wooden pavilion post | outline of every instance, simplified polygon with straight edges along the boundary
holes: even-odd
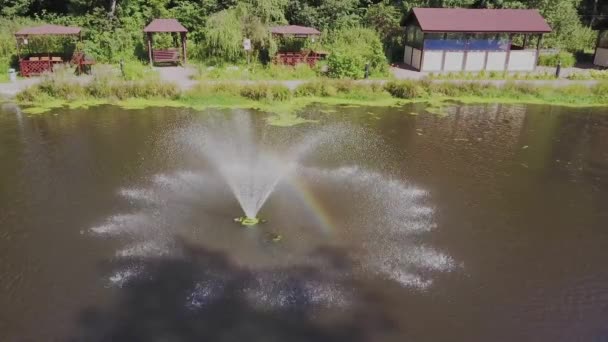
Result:
[[[536,70],[540,56],[540,49],[542,41],[543,35],[542,33],[538,35],[538,37],[536,49],[536,57],[534,66],[534,70]]]
[[[19,40],[20,38],[16,36],[16,47],[18,60],[21,60],[20,49],[20,45]]]
[[[153,63],[152,46],[152,33],[148,32],[147,35],[148,54],[149,58],[149,62],[152,67]]]
[[[180,33],[181,37],[182,53],[182,63],[185,65],[187,62],[187,34],[186,32],[182,32]]]

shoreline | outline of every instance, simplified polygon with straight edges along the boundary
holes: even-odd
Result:
[[[608,82],[579,82],[558,86],[542,81],[504,82],[500,84],[485,82],[463,82],[395,81],[375,80],[355,81],[326,79],[296,83],[291,82],[289,87],[277,82],[202,82],[187,91],[178,90],[175,85],[142,81],[134,82],[95,83],[68,85],[55,82],[31,86],[9,101],[18,104],[27,115],[43,114],[52,110],[62,108],[76,109],[102,105],[113,105],[128,109],[141,109],[149,107],[178,107],[199,110],[210,108],[244,108],[261,110],[271,114],[270,123],[278,125],[291,125],[311,121],[298,116],[299,111],[313,104],[333,106],[347,105],[354,106],[383,107],[400,106],[413,103],[427,103],[429,113],[442,114],[442,109],[449,106],[497,103],[506,104],[524,104],[572,107],[593,107],[608,106]],[[100,96],[100,87],[104,92]]]
[[[453,106],[499,104],[543,105],[574,108],[588,108],[607,107],[608,103],[580,103],[547,101],[542,99],[474,96],[463,96],[461,97],[446,97],[437,99],[421,98],[410,99],[384,98],[376,100],[360,100],[341,97],[302,97],[283,102],[277,102],[259,101],[244,99],[216,98],[215,100],[208,98],[203,98],[198,101],[190,99],[134,98],[124,100],[106,99],[92,99],[71,101],[58,99],[34,104],[8,100],[3,102],[13,103],[20,107],[23,112],[30,115],[42,115],[63,108],[72,110],[79,109],[86,109],[97,106],[109,105],[132,110],[151,108],[186,108],[200,111],[208,109],[249,109],[258,110],[269,113],[268,123],[277,126],[289,126],[316,121],[299,116],[299,112],[312,105],[338,106],[377,107],[399,107],[411,104],[421,103],[426,105],[425,110],[429,114],[445,115],[445,109]],[[410,115],[418,115],[416,112]]]

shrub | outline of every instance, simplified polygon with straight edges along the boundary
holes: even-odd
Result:
[[[388,68],[386,57],[383,51],[383,46],[377,32],[369,28],[346,27],[341,29],[329,32],[325,38],[327,42],[330,53],[328,60],[328,73],[330,77],[339,78],[351,78],[358,79],[363,78],[365,71],[365,65],[369,62],[370,72],[373,75],[386,75]]]
[[[360,79],[364,77],[365,73],[365,61],[361,55],[348,53],[339,51],[335,51],[329,55],[327,60],[328,68],[328,76],[335,78],[347,78]]]
[[[426,97],[428,94],[427,90],[429,83],[418,81],[419,82],[413,81],[408,80],[406,81],[395,81],[387,83],[384,88],[390,94],[394,97],[405,99],[409,99],[416,98]]]
[[[54,98],[66,100],[87,99],[85,98],[106,99],[149,98],[175,98],[180,94],[176,85],[151,78],[133,81],[126,81],[119,77],[117,71],[108,67],[100,67],[96,72],[92,80],[86,84],[82,82],[72,73],[70,69],[59,69],[51,74],[45,75],[42,81],[38,84],[28,88],[24,91],[18,94],[18,100],[28,102],[35,102],[40,101],[40,98]]]
[[[597,80],[608,80],[608,70],[591,70],[590,73],[591,78]]]
[[[258,83],[260,84],[255,84],[243,86],[240,91],[240,95],[253,100],[282,101],[289,99],[291,96],[291,91],[285,86],[278,84],[274,84]]]
[[[603,99],[608,100],[608,81],[604,81],[600,83],[594,86],[593,86],[591,90],[594,95],[599,96]]]
[[[575,65],[576,59],[572,53],[568,52],[561,52],[557,54],[544,55],[540,55],[538,64],[542,66],[556,67],[559,61],[561,61],[561,67],[571,67]]]
[[[324,81],[314,81],[310,82],[307,82],[300,85],[296,88],[294,92],[295,96],[301,97],[312,96],[325,97],[329,97],[337,95],[337,90],[330,82]]]
[[[541,88],[529,84],[525,84],[512,82],[507,82],[501,89],[502,94],[509,96],[520,97],[525,95],[538,96],[541,94]]]

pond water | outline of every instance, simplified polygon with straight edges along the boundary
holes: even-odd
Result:
[[[254,111],[167,109],[126,110],[106,105],[85,110],[58,110],[41,116],[29,116],[7,103],[0,112],[0,341],[567,341],[608,341],[608,110],[518,105],[449,106],[444,115],[426,113],[423,105],[388,108],[310,106],[301,116],[318,121],[290,127],[267,126],[266,114]],[[244,214],[230,184],[231,166],[219,169],[212,159],[230,158],[219,146],[210,146],[204,137],[213,134],[275,156],[272,163],[256,165],[256,172],[269,177],[289,163],[258,212],[267,222],[247,229],[232,220]],[[250,133],[251,140],[237,140]]]

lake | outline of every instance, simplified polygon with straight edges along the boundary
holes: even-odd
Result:
[[[608,341],[608,109],[521,105],[455,105],[443,108],[441,114],[427,113],[422,103],[395,108],[310,106],[299,115],[313,121],[287,128],[267,125],[268,114],[251,110],[195,110],[179,108],[123,109],[107,105],[84,109],[58,109],[42,115],[29,115],[6,103],[0,109],[0,341],[558,341]],[[235,185],[229,181],[233,166],[253,165],[261,150],[273,161],[255,165],[260,177],[283,169],[258,213],[266,222],[247,228],[233,221],[244,213],[234,193]],[[223,168],[213,162],[252,149]],[[204,139],[215,135],[217,146]],[[260,189],[244,184],[251,193]]]

